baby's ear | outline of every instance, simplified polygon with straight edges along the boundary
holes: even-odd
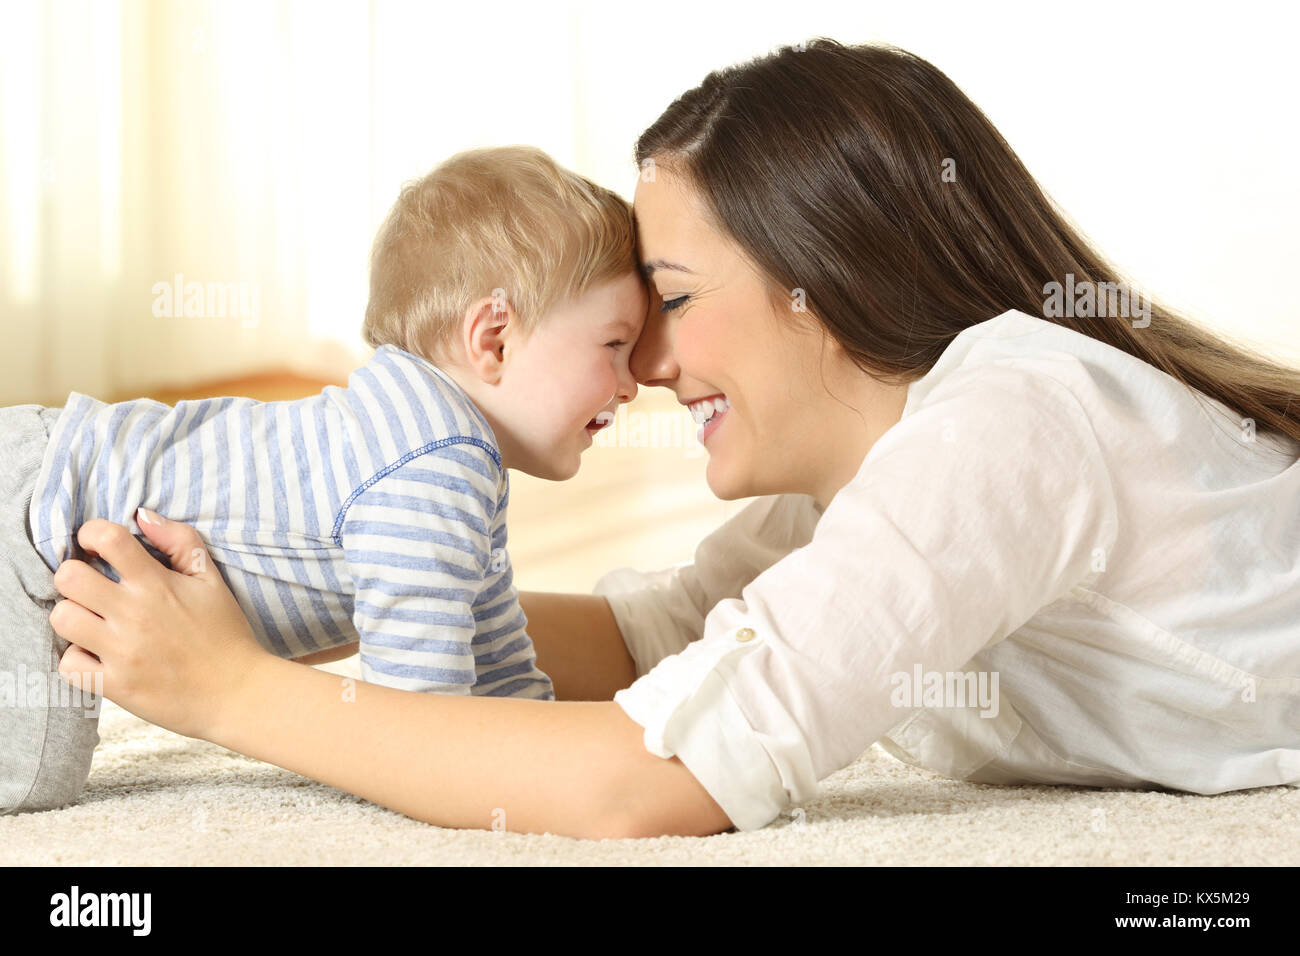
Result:
[[[514,312],[500,290],[495,290],[492,296],[481,298],[470,305],[465,314],[462,326],[460,342],[464,352],[464,359],[470,371],[489,384],[496,384],[499,380],[505,365],[505,350],[507,338],[516,323]]]

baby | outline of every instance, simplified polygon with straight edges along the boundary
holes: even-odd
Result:
[[[56,595],[48,578],[66,557],[81,557],[118,579],[98,558],[80,553],[76,529],[95,516],[126,525],[166,517],[195,525],[265,648],[292,659],[360,640],[361,673],[366,681],[412,691],[554,699],[551,681],[537,666],[506,553],[509,468],[554,481],[572,478],[592,437],[637,390],[627,364],[648,307],[637,269],[629,203],[526,146],[461,152],[403,189],[374,242],[363,336],[377,353],[341,387],[298,401],[263,403],[238,397],[184,402],[172,407],[146,399],[109,405],[73,392],[62,410],[23,405],[0,411],[9,474],[0,469],[0,495],[31,495],[25,550],[0,528],[0,567],[0,593],[0,666],[47,642],[56,656],[67,646],[42,619]],[[26,455],[31,465],[15,474],[11,462]],[[20,603],[38,614],[10,613]]]

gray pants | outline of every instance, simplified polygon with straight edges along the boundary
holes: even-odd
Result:
[[[0,408],[0,813],[52,809],[77,801],[89,774],[94,749],[98,742],[98,709],[57,674],[60,656],[69,645],[51,629],[48,616],[59,596],[53,582],[53,575],[33,546],[28,519],[29,507],[51,430],[60,410],[31,405]]]

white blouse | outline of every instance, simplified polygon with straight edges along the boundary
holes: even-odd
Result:
[[[910,385],[902,417],[869,451],[856,475],[821,512],[807,495],[759,497],[699,544],[693,561],[652,574],[621,568],[602,577],[594,591],[607,597],[638,669],[638,680],[613,698],[640,725],[650,753],[679,757],[741,831],[763,827],[789,806],[812,799],[822,779],[852,762],[875,742],[903,761],[969,781],[1167,788],[1205,794],[1280,784],[1300,785],[1300,442],[1254,433],[1253,423],[1135,357],[1054,323],[1012,311],[962,331],[925,376]]]

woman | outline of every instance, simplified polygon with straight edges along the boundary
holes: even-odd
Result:
[[[595,595],[523,595],[531,636],[560,701],[422,696],[352,682],[263,653],[215,571],[194,568],[195,533],[174,523],[141,527],[183,574],[160,567],[123,527],[88,523],[79,540],[122,572],[120,585],[73,561],[59,568],[54,628],[71,642],[60,673],[103,672],[104,694],[147,720],[287,768],[438,825],[558,833],[585,837],[705,834],[764,825],[878,740],[898,757],[968,780],[1178,788],[1203,793],[1300,781],[1300,555],[1300,421],[1287,413],[1300,392],[1300,373],[1246,353],[1134,294],[1056,211],[982,113],[934,66],[898,50],[817,42],[715,73],[672,105],[638,142],[637,228],[653,309],[632,360],[639,382],[668,387],[703,420],[710,488],[722,499],[764,495],[699,545],[693,564],[651,576],[608,575]]]

